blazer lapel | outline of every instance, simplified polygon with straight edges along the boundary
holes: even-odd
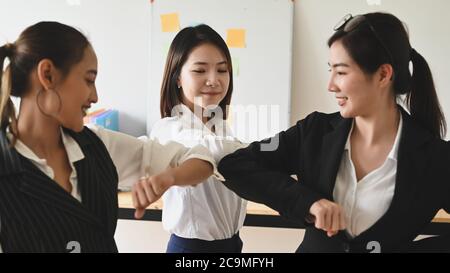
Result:
[[[100,176],[101,171],[93,169],[93,166],[101,166],[101,164],[95,164],[93,157],[89,156],[90,149],[96,149],[89,138],[84,135],[75,133],[67,129],[65,129],[77,142],[85,155],[84,159],[78,161],[74,163],[78,178],[78,185],[82,198],[83,206],[88,209],[93,216],[101,223],[108,223],[108,217],[111,217],[111,212],[117,211],[117,208],[104,206],[105,201],[109,198],[113,200],[117,199],[117,195],[109,196],[111,194],[109,188],[105,183],[111,182],[109,178]]]
[[[95,225],[100,225],[100,222],[95,218],[93,214],[89,211],[77,200],[69,193],[62,188],[58,184],[43,173],[35,166],[26,159],[22,161],[25,171],[21,177],[19,183],[19,190],[30,196],[57,208],[65,211],[65,212],[80,218]]]
[[[17,180],[12,182],[17,184],[18,190],[31,197],[39,200],[82,219],[95,225],[100,225],[100,221],[77,200],[41,171],[27,159],[20,155],[15,149],[10,147],[9,141],[5,133],[1,132],[0,135],[0,147],[1,151],[0,156],[0,176],[13,176],[17,177]]]
[[[410,210],[410,206],[414,201],[413,199],[417,190],[417,186],[422,182],[426,181],[425,172],[428,168],[429,160],[427,160],[428,156],[426,152],[425,144],[432,139],[432,135],[416,125],[405,111],[401,109],[403,121],[402,133],[399,146],[397,166],[397,171],[394,194],[391,204],[385,214],[373,225],[354,239],[354,241],[363,241],[386,238],[386,229],[391,229],[392,234],[396,234],[394,230],[396,222],[402,221],[401,216],[407,215]]]
[[[102,211],[103,206],[102,204],[103,200],[103,196],[99,195],[100,193],[107,194],[106,190],[102,188],[97,176],[90,163],[89,159],[85,158],[82,160],[78,161],[74,164],[77,171],[80,192],[83,198],[82,202],[85,207],[101,222],[105,223],[102,218],[106,216],[104,211]]]
[[[322,194],[324,194],[327,199],[333,200],[333,191],[339,166],[340,164],[344,148],[352,123],[353,119],[342,119],[340,116],[330,122],[334,130],[324,136],[322,141],[321,154],[321,165],[318,186]]]
[[[415,125],[411,119],[411,117],[402,110],[404,126],[399,147],[397,169],[396,186],[392,203],[393,209],[407,211],[408,207],[407,205],[414,201],[413,200],[414,194],[419,183],[424,181],[425,177],[424,177],[427,166],[430,162],[427,158],[425,143],[432,139],[432,135]]]

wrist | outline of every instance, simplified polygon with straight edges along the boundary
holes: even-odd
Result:
[[[173,168],[170,168],[165,171],[165,176],[167,176],[167,179],[165,179],[167,188],[172,186],[177,185],[177,180],[178,182],[177,175],[177,167]]]

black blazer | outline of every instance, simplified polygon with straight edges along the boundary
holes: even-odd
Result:
[[[351,239],[342,231],[336,236],[328,238],[325,232],[317,229],[304,221],[312,204],[322,198],[333,200],[333,191],[344,148],[352,123],[352,119],[343,119],[339,113],[327,114],[315,112],[289,129],[270,139],[254,143],[223,158],[219,165],[219,171],[226,179],[225,185],[245,199],[263,203],[276,210],[283,216],[307,225],[304,239],[297,251],[304,252],[361,252],[368,251],[368,242],[373,241],[379,242],[382,252],[403,251],[413,251],[416,245],[412,241],[434,217],[438,210],[443,208],[450,213],[450,150],[446,142],[436,138],[419,126],[402,108],[403,125],[401,138],[399,146],[396,185],[393,200],[388,210],[375,224],[355,238]],[[442,237],[438,240],[434,239],[435,250],[450,251],[450,240],[446,237]],[[261,151],[261,144],[270,142],[279,144],[275,151]],[[290,176],[297,175],[299,183]]]
[[[117,220],[118,209],[117,192],[118,176],[114,165],[102,141],[89,129],[85,128],[81,133],[76,133],[66,130],[80,146],[85,158],[74,163],[78,178],[78,185],[82,199],[82,204],[33,165],[29,160],[18,153],[15,149],[11,148],[4,132],[0,133],[0,242],[4,252],[69,252],[74,250],[84,252],[117,252],[114,236]],[[72,247],[72,244],[80,244]]]

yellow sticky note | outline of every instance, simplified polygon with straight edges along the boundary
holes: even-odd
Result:
[[[180,26],[179,17],[177,13],[171,13],[169,14],[163,14],[160,16],[161,20],[161,27],[163,32],[177,32],[180,30]]]
[[[227,32],[227,37],[226,41],[227,45],[231,48],[245,48],[246,46],[245,42],[246,34],[246,30],[244,29],[228,29]]]

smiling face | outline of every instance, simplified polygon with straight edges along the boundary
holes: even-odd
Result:
[[[180,76],[178,80],[178,86],[181,86],[183,104],[187,105],[194,112],[194,97],[201,97],[201,107],[204,108],[211,105],[217,106],[226,95],[230,82],[230,77],[227,60],[220,50],[215,46],[211,44],[201,44],[193,49],[189,55],[181,70]]]
[[[63,126],[77,132],[81,131],[83,128],[83,118],[86,114],[87,109],[89,109],[92,103],[96,103],[98,99],[95,83],[97,72],[97,58],[95,53],[91,46],[89,46],[84,50],[84,55],[82,60],[71,68],[68,75],[64,78],[60,84],[55,86],[55,88],[59,93],[61,100],[61,111],[58,113],[57,118],[61,124]]]
[[[331,75],[328,86],[328,90],[335,94],[340,110],[341,115],[345,118],[368,115],[377,109],[377,105],[381,98],[381,93],[377,87],[375,77],[365,74],[361,69],[348,54],[347,50],[345,49],[340,40],[338,40],[331,45],[330,50],[330,58],[329,62]]]

